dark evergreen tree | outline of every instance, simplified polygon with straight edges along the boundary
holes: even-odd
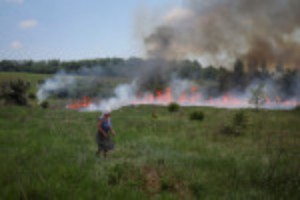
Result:
[[[240,60],[239,59],[235,61],[234,68],[232,76],[233,87],[240,91],[243,91],[245,89],[246,85],[246,76],[244,67],[244,63]]]

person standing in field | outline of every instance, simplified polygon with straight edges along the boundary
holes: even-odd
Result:
[[[114,144],[110,137],[110,135],[111,135],[115,136],[116,134],[113,128],[112,129],[111,118],[111,113],[109,112],[104,112],[104,113],[100,118],[99,116],[97,127],[97,137],[98,151],[97,149],[96,155],[98,155],[98,157],[101,153],[102,152],[104,157],[108,156],[107,155],[107,152],[114,149]]]

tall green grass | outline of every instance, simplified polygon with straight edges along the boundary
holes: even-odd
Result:
[[[170,113],[166,107],[146,106],[140,106],[121,109],[112,113],[113,125],[117,133],[115,138],[116,148],[106,159],[96,157],[95,153],[97,148],[95,140],[97,117],[100,113],[88,113],[59,109],[51,109],[45,110],[40,108],[0,107],[0,177],[0,199],[299,199],[300,170],[300,134],[299,113],[295,111],[267,111],[255,112],[251,110],[244,110],[248,123],[240,135],[236,136],[221,134],[220,128],[223,124],[232,123],[238,110],[233,110],[209,108],[181,108],[180,112]],[[199,111],[204,113],[205,117],[203,121],[190,120],[190,112]],[[157,117],[153,118],[152,113],[156,113]]]

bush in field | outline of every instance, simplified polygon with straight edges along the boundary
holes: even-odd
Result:
[[[241,135],[244,131],[247,125],[248,121],[248,119],[244,111],[240,111],[236,113],[233,118],[233,126],[235,130],[235,135]]]
[[[300,104],[299,104],[293,109],[294,113],[295,113],[300,116]]]
[[[171,102],[168,106],[169,113],[170,112],[175,112],[179,111],[180,107],[180,105],[174,102],[172,104]]]
[[[41,102],[40,106],[45,109],[47,109],[49,106],[49,102],[48,101],[45,101]]]
[[[30,83],[26,81],[19,79],[15,81],[4,82],[0,84],[0,99],[2,99],[3,100],[5,104],[22,105],[27,105],[28,103],[27,96],[26,94],[30,87]]]
[[[233,135],[237,136],[242,134],[247,126],[248,120],[248,119],[244,111],[238,111],[233,117],[233,119],[231,123],[230,124],[222,125],[219,128],[219,133],[226,135]]]
[[[28,96],[28,98],[32,100],[36,99],[36,95],[34,93],[30,93]]]
[[[293,109],[295,110],[293,111],[300,112],[300,104],[298,105]]]
[[[190,116],[190,120],[192,120],[203,121],[204,119],[204,113],[201,111],[195,111],[191,113]]]
[[[240,111],[236,113],[233,118],[233,125],[237,127],[245,128],[247,125],[248,120],[246,115],[244,111]]]

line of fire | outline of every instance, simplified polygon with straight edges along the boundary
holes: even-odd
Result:
[[[244,97],[238,97],[231,94],[225,94],[221,96],[216,98],[212,97],[206,97],[200,92],[198,87],[193,86],[188,90],[184,91],[179,95],[175,95],[175,92],[170,88],[166,88],[163,92],[162,90],[156,91],[153,95],[152,93],[140,94],[137,95],[128,102],[128,105],[167,105],[174,102],[184,106],[207,106],[229,108],[241,108],[252,107],[248,99]],[[282,100],[281,96],[275,96],[271,97],[267,95],[264,98],[264,108],[271,108],[290,109],[296,107],[300,102],[298,99],[286,100]],[[67,105],[67,108],[76,110],[81,109],[87,108],[93,103],[92,98],[84,95],[81,99],[73,100],[73,102]]]

